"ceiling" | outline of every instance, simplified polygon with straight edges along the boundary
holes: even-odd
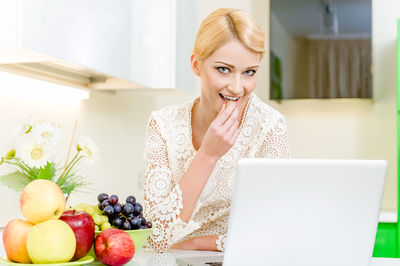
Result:
[[[323,9],[322,0],[270,0],[272,13],[279,21],[289,34],[300,37],[306,37],[312,34],[317,34],[321,33],[321,24]],[[364,34],[371,35],[371,19],[372,15],[371,4],[371,0],[330,0],[331,7],[336,7],[338,18],[339,34]]]

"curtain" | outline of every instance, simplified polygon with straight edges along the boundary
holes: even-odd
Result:
[[[371,39],[311,39],[309,45],[310,98],[372,98],[371,52]]]

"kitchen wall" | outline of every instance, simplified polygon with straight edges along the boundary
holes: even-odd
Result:
[[[100,148],[100,159],[94,165],[82,166],[82,171],[93,184],[83,193],[75,193],[68,202],[73,205],[80,202],[95,203],[96,195],[100,192],[115,193],[123,197],[133,194],[142,199],[143,174],[144,170],[143,154],[145,125],[151,111],[172,103],[179,103],[193,99],[199,92],[199,83],[194,94],[183,93],[169,93],[165,94],[128,92],[115,95],[103,93],[92,93],[89,99],[80,101],[77,95],[70,95],[71,90],[54,84],[50,85],[29,79],[21,82],[22,78],[6,73],[0,72],[0,145],[5,144],[12,136],[13,131],[28,114],[32,114],[34,119],[48,119],[61,125],[65,136],[64,141],[60,143],[57,155],[60,161],[65,156],[74,123],[78,119],[77,136],[90,136]],[[396,30],[396,18],[400,16],[400,3],[396,0],[379,1],[375,0],[373,4],[373,25],[374,101],[362,100],[291,100],[269,103],[282,112],[287,118],[292,158],[362,158],[385,159],[389,161],[389,169],[382,206],[383,211],[396,211],[397,203],[396,108],[395,50]],[[222,0],[218,1],[206,0],[196,0],[196,29],[204,17],[218,7],[234,7],[243,9],[251,13],[266,33],[268,33],[268,13],[269,1],[249,0]],[[4,186],[0,186],[0,227],[10,219],[21,216],[18,205],[19,195]],[[259,82],[256,92],[264,101],[268,99],[269,74],[267,70],[269,59],[267,53],[262,63],[262,67],[259,72]],[[0,174],[7,172],[0,166]]]
[[[68,202],[71,206],[81,202],[96,204],[96,199],[99,192],[114,193],[124,198],[128,195],[133,194],[141,201],[143,197],[143,185],[144,163],[143,156],[145,128],[151,111],[169,104],[191,100],[194,96],[183,93],[168,93],[161,95],[146,93],[137,93],[125,92],[115,95],[99,92],[91,93],[90,99],[80,101],[78,95],[71,95],[71,88],[56,85],[17,76],[0,71],[0,146],[7,144],[13,137],[14,131],[30,113],[35,120],[50,120],[61,125],[64,135],[64,139],[57,147],[57,160],[61,161],[65,158],[75,121],[78,120],[76,135],[76,140],[81,136],[88,136],[96,143],[100,150],[99,160],[92,165],[82,164],[80,168],[91,184],[82,193],[73,193]],[[22,217],[19,208],[19,194],[4,186],[0,186],[0,198],[1,204],[0,227],[13,218]],[[9,171],[1,165],[0,175]]]

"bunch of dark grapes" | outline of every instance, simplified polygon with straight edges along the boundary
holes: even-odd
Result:
[[[110,196],[106,193],[102,193],[98,195],[98,207],[103,213],[103,215],[107,216],[110,224],[116,228],[124,230],[130,230],[147,229],[152,227],[152,223],[146,220],[142,213],[143,211],[141,204],[139,204],[134,196],[128,196],[124,204],[118,203],[118,195],[112,195]]]

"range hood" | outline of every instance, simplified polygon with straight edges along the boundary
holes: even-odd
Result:
[[[25,49],[4,49],[0,51],[0,70],[33,78],[47,81],[78,88],[89,89],[108,90],[145,88],[144,85],[118,78],[69,62],[60,59],[54,58]]]
[[[176,0],[154,0],[144,4],[137,0],[56,0],[5,0],[0,2],[0,61],[0,71],[6,71],[17,74],[79,88],[102,90],[141,89],[176,89],[176,57],[180,55],[176,45]]]

